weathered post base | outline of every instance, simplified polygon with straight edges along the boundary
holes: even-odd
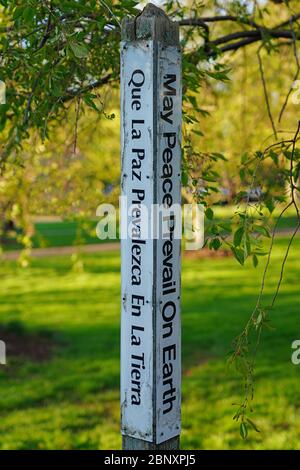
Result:
[[[139,439],[127,436],[122,436],[122,446],[123,450],[179,450],[180,442],[179,436],[177,436],[164,442],[160,444],[156,444]]]

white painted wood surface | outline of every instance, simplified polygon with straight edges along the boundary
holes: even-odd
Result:
[[[153,325],[152,306],[153,284],[153,240],[147,240],[142,234],[135,239],[131,239],[129,234],[124,234],[127,238],[121,240],[121,291],[122,301],[121,334],[121,395],[122,433],[134,437],[150,441],[153,439]],[[138,204],[133,201],[143,198],[142,202],[149,208],[153,200],[153,62],[151,58],[153,54],[153,42],[142,41],[137,45],[130,45],[122,44],[121,62],[122,66],[121,78],[122,108],[121,138],[122,152],[122,173],[121,180],[122,196],[127,197],[127,202],[122,209],[121,216],[125,217],[125,211],[131,207],[131,213],[136,208],[135,217],[130,217],[128,213],[128,226],[136,219],[137,228],[139,224]],[[137,153],[134,149],[145,152],[145,157],[141,160],[140,181],[134,174],[132,163]],[[140,87],[133,85],[141,82],[141,74],[136,71],[142,69],[144,74],[144,83]],[[134,129],[141,133],[140,138],[133,138],[131,133]],[[140,96],[139,100],[132,100],[132,93],[133,89],[136,96]],[[141,343],[137,345],[133,344],[132,336],[136,336],[136,341]],[[133,283],[133,276],[140,280],[140,284]],[[140,387],[140,393],[131,391]],[[136,356],[143,357],[143,360],[135,360]],[[131,366],[137,363],[141,369]],[[140,383],[134,387],[133,380]],[[133,101],[140,102],[140,110],[138,105]],[[137,120],[144,123],[137,124]],[[133,75],[135,80],[131,82]],[[138,258],[138,262],[132,258]],[[140,315],[137,308],[140,307]]]

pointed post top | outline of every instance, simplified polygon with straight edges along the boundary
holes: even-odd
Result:
[[[145,17],[151,17],[164,18],[169,21],[170,21],[167,15],[162,9],[151,3],[148,3],[142,11],[138,16]]]
[[[155,40],[163,43],[167,45],[179,45],[179,26],[177,22],[171,21],[165,12],[154,4],[148,3],[141,13],[134,18],[127,17],[122,20],[122,40],[126,41],[147,40]]]

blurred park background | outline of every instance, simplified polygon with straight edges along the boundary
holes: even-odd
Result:
[[[0,257],[0,338],[7,343],[7,366],[0,366],[0,449],[117,449],[121,448],[119,399],[120,309],[120,259],[118,239],[112,247],[96,238],[96,208],[102,203],[118,204],[120,167],[119,124],[120,120],[119,91],[116,85],[102,87],[98,99],[106,113],[94,114],[92,106],[79,113],[77,103],[70,103],[67,118],[53,127],[52,137],[44,142],[33,132],[22,147],[23,167],[8,163],[0,181],[1,252]],[[241,439],[238,425],[232,418],[243,393],[243,380],[235,369],[227,367],[226,361],[233,339],[240,333],[256,302],[266,258],[261,256],[255,268],[250,258],[242,267],[225,246],[217,250],[205,248],[197,252],[183,252],[182,281],[182,346],[183,356],[182,449],[295,449],[300,447],[300,367],[291,363],[291,343],[300,337],[300,318],[299,314],[300,242],[298,234],[290,251],[278,300],[271,314],[270,330],[264,330],[257,358],[255,396],[253,418],[261,432],[252,431],[246,440]],[[274,141],[256,54],[257,44],[225,57],[224,62],[229,69],[228,80],[219,81],[207,76],[195,97],[202,109],[197,129],[192,138],[192,144],[203,152],[219,152],[227,158],[217,162],[222,195],[210,196],[215,220],[224,224],[235,217],[235,197],[241,186],[239,170],[243,161],[258,149],[262,151]],[[294,49],[283,45],[275,53],[263,51],[265,80],[268,84],[270,105],[275,116],[279,113],[295,74]],[[264,303],[269,306],[279,278],[284,254],[297,221],[295,211],[287,211],[279,224],[265,290]],[[289,101],[278,129],[278,139],[295,134],[300,106]],[[267,163],[260,167],[259,180],[275,186],[278,194],[286,192],[285,184],[277,178],[274,168]],[[265,227],[272,229],[282,206],[278,198],[274,211],[263,213]],[[279,7],[272,3],[269,20],[286,19]],[[230,34],[230,25],[215,24],[215,33],[222,28]],[[189,189],[183,189],[183,201],[190,201]],[[264,242],[266,250],[271,240],[267,236]],[[213,223],[208,216],[205,227]]]

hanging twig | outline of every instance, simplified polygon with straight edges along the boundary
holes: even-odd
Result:
[[[76,102],[75,120],[74,137],[74,143],[73,150],[74,156],[76,153],[77,144],[78,132],[78,128],[79,116],[80,108],[81,98],[82,97],[78,96]]]
[[[262,331],[265,325],[265,319],[266,311],[273,308],[277,299],[283,279],[284,271],[290,250],[293,242],[300,227],[300,212],[296,202],[295,193],[297,189],[294,183],[293,174],[296,145],[300,131],[300,121],[292,141],[286,141],[292,144],[289,179],[291,190],[291,199],[287,205],[283,208],[278,217],[272,232],[270,245],[266,264],[263,273],[261,285],[256,304],[241,334],[236,337],[234,352],[231,357],[231,363],[242,356],[247,364],[247,372],[245,378],[245,396],[236,413],[233,419],[240,420],[242,423],[247,422],[246,413],[248,407],[249,407],[254,395],[254,370],[256,357],[260,342]],[[297,216],[297,224],[288,243],[282,263],[280,273],[275,292],[273,296],[271,304],[269,308],[263,308],[261,303],[265,288],[267,275],[269,268],[276,234],[279,222],[286,211],[294,205]],[[256,334],[256,339],[252,354],[248,351],[249,345],[249,334],[254,327]],[[261,321],[258,321],[258,315],[262,315]],[[265,149],[264,155],[267,151]]]
[[[277,140],[277,133],[272,114],[268,95],[266,82],[264,72],[263,65],[260,53],[262,47],[261,45],[258,49],[257,53],[259,64],[259,68],[262,82],[263,86],[264,94],[267,108],[268,114],[272,127],[275,139]]]
[[[293,42],[293,51],[296,63],[297,69],[296,67],[296,72],[294,76],[293,83],[297,80],[299,76],[300,72],[300,65],[297,52],[296,39],[296,37],[294,37]],[[292,85],[286,96],[284,103],[282,107],[279,115],[278,122],[280,123],[284,112],[288,102],[290,96],[293,90],[293,84]]]

